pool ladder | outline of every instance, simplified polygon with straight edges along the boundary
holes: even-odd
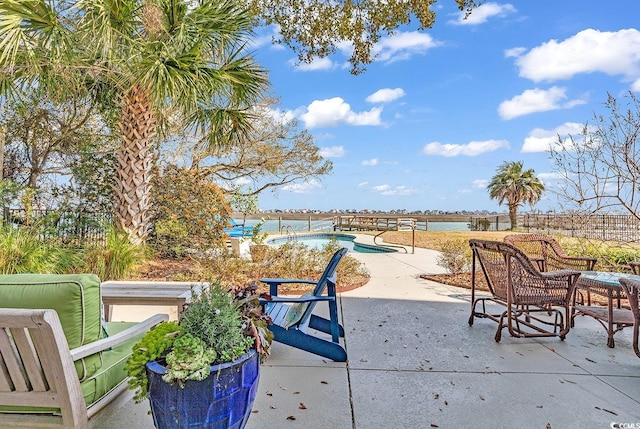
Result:
[[[287,237],[287,241],[297,241],[297,235],[294,229],[289,225],[286,225],[281,227],[280,234],[284,236],[286,232]]]

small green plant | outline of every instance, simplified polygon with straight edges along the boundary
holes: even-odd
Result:
[[[253,285],[226,290],[217,282],[198,291],[192,290],[192,298],[179,323],[162,323],[148,331],[133,348],[133,353],[127,362],[127,370],[132,379],[129,383],[130,388],[136,390],[134,398],[138,403],[148,396],[148,381],[145,367],[148,362],[156,360],[164,360],[168,371],[163,377],[164,382],[184,384],[186,380],[202,380],[210,374],[210,366],[233,361],[254,347],[264,360],[268,354],[273,336],[268,330],[267,325],[271,322],[269,317],[263,313],[257,293],[257,286]]]
[[[264,224],[269,218],[262,218],[256,224],[253,228],[252,235],[251,239],[252,243],[260,245],[264,243],[269,234],[261,230],[261,229]]]
[[[445,269],[450,274],[458,274],[469,271],[471,263],[471,251],[467,240],[447,240],[439,243],[440,254],[437,259],[437,264]]]
[[[173,344],[176,335],[180,332],[180,328],[176,322],[162,322],[146,333],[140,341],[134,345],[132,354],[129,358],[126,365],[126,369],[130,377],[128,383],[130,389],[135,390],[134,400],[139,403],[148,397],[148,381],[146,373],[146,363],[158,359],[166,354]]]

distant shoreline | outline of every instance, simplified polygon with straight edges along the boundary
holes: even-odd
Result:
[[[331,219],[335,216],[361,216],[387,218],[414,218],[419,222],[468,222],[472,217],[480,217],[483,215],[464,215],[450,214],[428,215],[400,214],[374,213],[331,213],[327,212],[321,213],[276,213],[269,212],[265,213],[248,214],[245,219],[252,220],[266,218],[275,220],[279,218],[290,220],[316,220]],[[242,219],[243,215],[240,213],[232,213],[234,219]],[[499,216],[503,217],[504,215],[485,215],[489,218]]]

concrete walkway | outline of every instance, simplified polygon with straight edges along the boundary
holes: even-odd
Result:
[[[361,288],[341,294],[341,318],[346,331],[345,345],[349,358],[348,363],[337,363],[276,343],[272,346],[272,356],[262,367],[259,390],[247,429],[292,428],[318,429],[467,428],[581,428],[640,427],[640,359],[632,352],[630,328],[616,334],[616,349],[607,348],[605,330],[591,318],[580,316],[564,342],[557,338],[535,339],[516,339],[504,332],[501,343],[494,342],[496,324],[489,320],[477,320],[472,328],[467,323],[470,310],[470,291],[420,279],[419,274],[443,272],[436,262],[437,252],[417,248],[414,254],[350,254],[365,263],[371,274],[371,281]],[[113,407],[93,426],[101,428],[154,428],[147,404],[134,405],[130,400],[120,407]],[[614,426],[618,422],[637,426]]]

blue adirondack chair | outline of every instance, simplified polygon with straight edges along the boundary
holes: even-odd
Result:
[[[342,248],[335,253],[318,281],[310,280],[274,278],[262,278],[261,282],[268,284],[270,289],[271,300],[263,302],[265,306],[265,312],[271,316],[274,323],[268,327],[274,334],[274,340],[336,361],[343,362],[348,358],[345,349],[340,345],[339,338],[344,336],[344,329],[338,322],[338,315],[336,297],[336,270],[340,261],[347,252],[347,248]],[[299,297],[286,297],[278,296],[278,285],[291,283],[315,284],[316,286],[312,292]],[[330,319],[328,319],[312,314],[316,303],[326,301],[329,306]],[[332,335],[331,341],[313,335],[307,332],[309,328]]]

